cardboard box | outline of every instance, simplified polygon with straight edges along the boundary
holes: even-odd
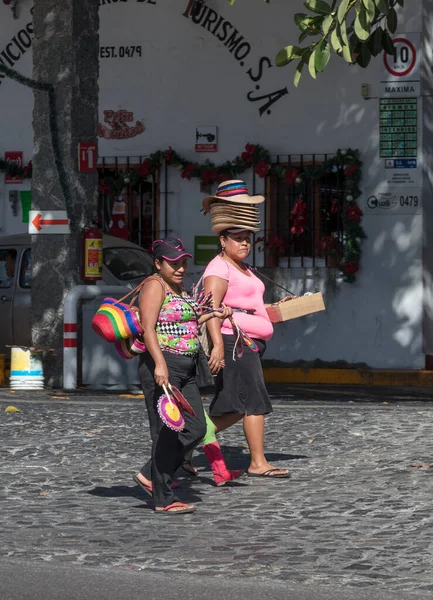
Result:
[[[314,294],[297,297],[277,305],[268,307],[267,312],[272,323],[276,323],[286,321],[313,313],[325,310],[325,307],[322,294],[323,293],[319,292]]]

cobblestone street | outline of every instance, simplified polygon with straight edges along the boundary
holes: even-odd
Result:
[[[164,571],[224,577],[235,576],[273,581],[361,587],[426,595],[433,590],[433,560],[432,469],[421,469],[411,465],[433,462],[432,426],[433,404],[417,402],[395,402],[389,397],[377,402],[302,400],[273,395],[275,413],[267,419],[267,457],[276,465],[290,467],[292,479],[276,481],[243,478],[221,489],[213,485],[209,467],[199,447],[194,460],[200,471],[198,478],[178,477],[182,485],[179,496],[197,504],[196,514],[162,520],[154,515],[147,497],[131,479],[149,453],[149,434],[143,401],[129,397],[57,398],[42,394],[29,400],[30,393],[0,396],[1,475],[0,526],[0,558],[119,569]],[[247,467],[248,458],[241,426],[234,427],[219,437],[228,463],[233,468]],[[22,411],[11,415],[3,412],[9,403]]]

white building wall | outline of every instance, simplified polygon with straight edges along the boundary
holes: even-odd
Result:
[[[217,164],[241,154],[246,142],[261,144],[273,154],[330,153],[345,147],[357,148],[362,152],[365,195],[359,201],[363,209],[368,195],[379,187],[386,189],[388,173],[378,156],[379,100],[384,70],[381,58],[374,60],[366,71],[333,57],[326,71],[315,82],[305,73],[297,90],[292,84],[294,66],[281,69],[266,67],[279,49],[297,37],[292,14],[304,10],[302,1],[273,0],[270,6],[261,0],[239,0],[233,8],[224,0],[208,0],[206,5],[217,13],[223,29],[225,19],[236,28],[251,48],[244,60],[239,60],[206,28],[183,15],[188,7],[188,0],[127,0],[108,3],[102,0],[100,12],[102,53],[100,76],[100,123],[104,122],[104,111],[124,109],[133,113],[135,121],[143,122],[146,131],[133,138],[118,140],[100,139],[99,156],[143,155],[170,146],[192,160],[204,161],[208,156],[194,153],[195,127],[215,124],[218,128],[218,151],[208,157]],[[365,242],[361,269],[356,283],[351,285],[329,277],[329,271],[292,270],[283,274],[296,292],[316,288],[324,290],[327,312],[277,326],[266,357],[288,362],[300,360],[344,361],[368,364],[377,368],[421,368],[424,363],[422,348],[422,293],[421,214],[365,214],[363,222],[368,238]],[[4,80],[0,87],[1,124],[0,157],[5,150],[23,150],[25,163],[32,156],[31,118],[33,93],[12,81]],[[170,168],[168,186],[168,227],[192,249],[195,235],[210,233],[209,220],[200,214],[201,196],[198,180],[184,181],[175,168]],[[21,0],[20,20],[14,21],[7,7],[0,7],[0,55],[15,32],[25,28],[31,19],[29,1]],[[0,181],[0,200],[3,212],[0,221],[3,232],[12,233],[26,229],[19,216],[13,218],[7,198],[8,188]],[[401,22],[400,32],[421,32],[421,0],[412,0]],[[268,100],[252,100],[278,91],[282,96],[261,117],[259,110]],[[31,51],[27,51],[14,67],[28,76],[31,72]],[[141,56],[114,58],[108,56],[130,46],[141,47]],[[371,100],[361,98],[361,83],[369,83]],[[260,63],[263,75],[255,82],[258,71]]]

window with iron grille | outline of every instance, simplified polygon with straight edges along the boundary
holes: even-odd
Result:
[[[272,156],[273,172],[278,171],[278,167],[290,170],[297,174],[296,180],[288,182],[283,178],[272,175],[268,177],[266,188],[266,212],[263,231],[256,238],[257,250],[265,252],[265,264],[273,267],[278,258],[289,257],[288,265],[305,266],[336,266],[344,244],[344,233],[342,215],[342,208],[344,203],[345,183],[344,168],[336,168],[331,172],[324,172],[322,167],[333,155],[307,155],[280,155]],[[308,177],[302,176],[308,172]]]
[[[100,185],[99,190],[98,219],[104,232],[130,241],[137,244],[146,249],[150,249],[153,239],[159,235],[159,213],[160,209],[159,196],[159,183],[160,173],[150,175],[146,178],[142,177],[136,179],[130,175],[142,164],[144,157],[105,157],[100,159],[98,163],[98,169]],[[113,222],[120,197],[125,203],[124,226],[113,229]]]

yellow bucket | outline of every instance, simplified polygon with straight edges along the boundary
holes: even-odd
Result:
[[[27,348],[12,347],[11,352],[10,389],[23,389],[32,390],[43,389],[44,385],[43,369],[42,362],[41,353],[33,352]]]

